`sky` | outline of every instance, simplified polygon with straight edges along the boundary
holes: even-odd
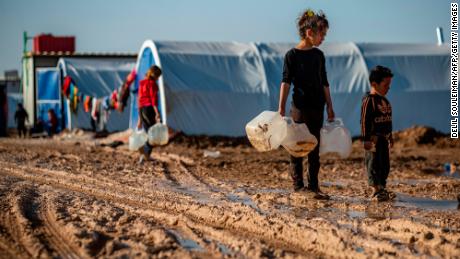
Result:
[[[76,51],[81,52],[120,52],[137,53],[145,40],[202,41],[275,42],[298,42],[296,19],[306,8],[323,11],[328,18],[330,26],[325,42],[427,43],[436,44],[436,27],[443,27],[446,42],[450,41],[450,3],[455,0],[276,0],[135,0],[128,1],[124,0],[0,0],[0,78],[5,70],[20,69],[23,45],[22,40],[23,30],[32,36],[42,33],[51,33],[58,36],[76,36]],[[32,41],[28,42],[28,50],[32,49]]]

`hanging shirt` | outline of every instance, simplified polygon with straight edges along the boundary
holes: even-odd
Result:
[[[141,81],[140,82],[138,92],[138,104],[139,108],[144,107],[153,106],[157,106],[157,101],[158,87],[155,81],[150,79],[145,79]]]
[[[392,109],[390,103],[386,97],[375,94],[367,93],[364,97],[362,101],[361,114],[361,128],[362,136],[364,141],[370,141],[372,136],[378,136],[391,137],[392,127]]]
[[[323,52],[315,47],[307,50],[302,50],[293,48],[286,53],[284,62],[282,82],[289,84],[293,83],[294,87],[293,92],[293,101],[295,106],[300,109],[324,110],[325,100],[324,87],[329,87],[325,66],[325,58]]]

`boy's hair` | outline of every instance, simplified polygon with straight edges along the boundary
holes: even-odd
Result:
[[[393,77],[393,73],[392,72],[389,68],[382,66],[379,65],[374,68],[371,71],[369,78],[370,83],[374,82],[378,84],[381,83],[384,78],[391,77],[391,78]]]
[[[298,32],[301,39],[305,39],[307,35],[306,34],[306,30],[309,29],[313,30],[315,32],[321,31],[330,27],[327,19],[325,15],[321,10],[317,13],[316,13],[311,9],[307,9],[298,17],[297,22]]]
[[[146,77],[150,79],[154,79],[155,75],[157,77],[161,76],[162,72],[160,68],[158,66],[154,65],[150,67],[146,74]]]

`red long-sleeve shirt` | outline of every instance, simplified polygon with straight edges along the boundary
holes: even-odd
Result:
[[[158,87],[155,81],[150,79],[145,79],[141,81],[140,82],[138,92],[138,104],[139,108],[144,107],[153,106],[157,106],[158,100],[157,94],[158,92]]]

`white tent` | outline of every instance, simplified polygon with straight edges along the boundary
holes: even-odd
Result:
[[[159,81],[160,95],[160,107],[163,121],[173,128],[189,134],[221,135],[228,136],[243,136],[245,124],[263,110],[277,110],[284,55],[295,43],[265,43],[207,42],[165,42],[148,40],[143,45],[139,53],[136,66],[138,74],[133,89],[133,98],[136,98],[137,85],[151,65],[156,64],[162,68],[163,74]],[[326,57],[326,65],[336,116],[341,117],[353,135],[360,135],[359,123],[361,99],[369,87],[368,78],[369,70],[377,64],[391,68],[395,75],[388,97],[394,109],[393,121],[394,129],[399,130],[415,124],[431,126],[446,133],[449,128],[449,79],[448,75],[449,51],[447,44],[442,46],[422,44],[375,44],[331,43],[320,46]],[[135,127],[137,120],[137,102],[132,102],[130,127]]]
[[[127,58],[113,59],[104,60],[103,58],[99,59],[67,58],[59,58],[58,67],[62,78],[69,75],[73,80],[81,93],[94,97],[101,98],[110,95],[113,90],[121,86],[126,77],[135,66],[135,60]],[[64,114],[67,128],[82,128],[87,129],[91,128],[90,114],[84,112],[83,105],[79,105],[76,114],[69,113],[68,104],[65,105]],[[110,115],[106,125],[108,131],[118,131],[127,129],[129,126],[129,108],[126,108],[123,113],[114,110],[110,112]],[[127,107],[131,107],[129,101]]]
[[[396,130],[404,129],[413,125],[427,125],[446,133],[450,132],[450,76],[449,72],[450,64],[450,50],[447,44],[442,46],[425,44],[361,44],[359,45],[368,69],[380,64],[391,68],[394,74],[394,77],[388,97],[392,105],[393,111],[393,125]]]

